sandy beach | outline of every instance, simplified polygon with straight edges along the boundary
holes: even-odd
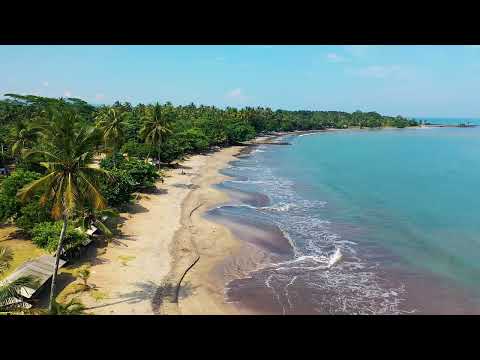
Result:
[[[223,279],[210,275],[217,264],[240,247],[239,243],[224,226],[207,221],[202,215],[209,208],[228,200],[228,195],[213,188],[213,184],[223,181],[226,177],[217,173],[238,155],[242,147],[237,145],[206,155],[195,155],[182,162],[181,168],[168,170],[163,183],[158,181],[156,193],[143,195],[127,213],[122,214],[123,224],[121,228],[122,235],[115,239],[104,249],[94,249],[87,260],[92,264],[90,282],[102,296],[94,298],[87,292],[80,295],[80,299],[87,307],[89,313],[98,314],[226,314],[239,312],[234,306],[225,303],[223,299]],[[177,302],[175,298],[177,286],[183,274],[195,262],[182,281]]]

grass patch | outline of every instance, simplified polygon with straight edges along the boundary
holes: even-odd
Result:
[[[118,256],[118,260],[120,261],[123,266],[127,266],[129,261],[130,261],[136,258],[135,256]]]
[[[61,303],[66,302],[68,297],[82,292],[89,289],[82,285],[84,284],[74,282],[66,286],[60,293],[57,297],[57,301]]]
[[[9,264],[9,268],[5,272],[0,275],[0,280],[6,277],[10,274],[14,272],[17,268],[25,262],[36,258],[42,255],[49,254],[46,251],[35,246],[31,241],[24,239],[4,239],[9,237],[7,232],[13,231],[16,229],[9,228],[13,230],[5,229],[0,229],[0,246],[9,248],[13,254],[13,259]]]

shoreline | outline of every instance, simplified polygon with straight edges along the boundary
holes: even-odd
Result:
[[[105,296],[101,299],[94,299],[87,293],[80,295],[80,299],[91,313],[98,314],[250,314],[255,312],[225,301],[225,285],[233,279],[246,275],[258,265],[273,260],[271,255],[237,236],[224,224],[213,221],[205,216],[208,210],[232,200],[228,193],[213,186],[231,177],[220,173],[229,163],[263,143],[268,144],[283,136],[346,130],[350,129],[325,129],[274,133],[261,136],[237,146],[230,146],[211,153],[193,155],[181,162],[177,169],[168,169],[164,184],[158,181],[156,194],[141,194],[140,200],[130,206],[131,212],[122,214],[122,234],[103,251],[95,248],[83,261],[92,263],[90,282]],[[181,283],[177,298],[177,287],[181,279]],[[252,237],[257,236],[250,226]]]

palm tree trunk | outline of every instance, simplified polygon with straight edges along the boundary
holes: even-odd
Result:
[[[55,298],[55,293],[56,281],[59,263],[62,248],[66,230],[67,226],[67,219],[66,215],[64,215],[63,222],[63,226],[61,232],[59,241],[56,253],[55,264],[54,272],[52,277],[51,290],[49,302],[49,312],[51,312],[53,307],[53,303]]]

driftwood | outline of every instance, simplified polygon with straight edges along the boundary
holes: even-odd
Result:
[[[173,302],[178,303],[180,287],[183,280],[189,270],[199,261],[200,257],[198,254],[197,257],[192,263],[184,272],[179,281],[176,287],[175,294],[175,296]]]
[[[197,247],[196,246],[193,240],[191,240],[192,245],[197,256],[195,260],[186,268],[178,282],[175,291],[175,296],[173,302],[178,303],[179,293],[181,285],[182,282],[187,273],[192,269],[199,260],[200,258]],[[202,206],[205,202],[202,202],[190,211],[189,218],[190,218],[195,211]]]

